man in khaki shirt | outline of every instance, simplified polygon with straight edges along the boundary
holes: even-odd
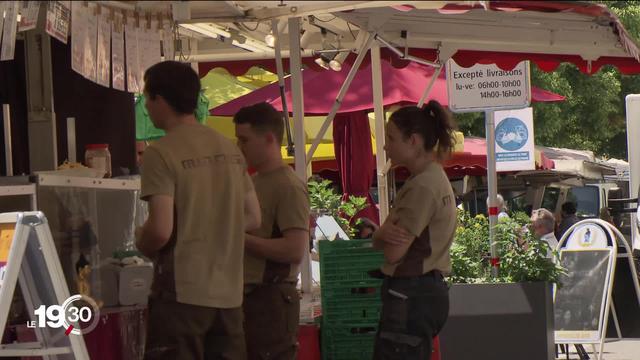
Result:
[[[216,132],[198,123],[194,115],[200,90],[198,75],[187,65],[172,61],[166,61],[153,66],[145,72],[145,87],[146,107],[155,126],[166,131],[167,135],[150,146],[144,152],[144,169],[142,177],[142,199],[149,202],[149,217],[144,226],[137,231],[137,248],[154,261],[154,281],[150,298],[147,340],[145,359],[245,359],[246,353],[242,323],[243,262],[244,247],[241,239],[245,231],[258,228],[260,221],[259,205],[241,153],[234,144]]]
[[[260,228],[245,235],[245,294],[244,299],[245,331],[248,359],[270,359],[295,360],[299,314],[299,298],[296,288],[300,267],[309,237],[309,214],[310,210],[306,186],[283,161],[281,151],[284,123],[281,115],[270,104],[260,103],[240,110],[234,117],[238,143],[248,162],[257,172],[252,179],[261,205],[262,224]]]

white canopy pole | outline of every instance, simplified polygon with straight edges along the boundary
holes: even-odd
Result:
[[[281,41],[280,39],[281,35],[279,23],[279,19],[273,19],[272,22],[272,30],[274,38],[274,49],[279,88],[282,105],[282,111],[286,137],[287,141],[287,151],[289,156],[291,156],[292,144],[289,114],[285,93],[285,88],[284,73],[281,52]]]
[[[11,127],[10,108],[9,104],[2,104],[3,118],[4,134],[5,154],[6,176],[13,176],[12,140],[11,137]]]
[[[389,211],[389,206],[387,178],[384,172],[386,161],[386,154],[384,150],[385,130],[385,116],[383,106],[383,96],[381,70],[380,49],[379,44],[375,43],[371,47],[371,61],[372,77],[373,97],[375,117],[376,158],[376,167],[378,191],[379,217],[380,224],[384,223]]]
[[[308,176],[305,155],[305,147],[306,143],[304,125],[303,77],[302,76],[300,46],[300,17],[288,19],[290,49],[290,66],[292,97],[292,109],[294,121],[295,166],[296,173],[306,186]],[[304,258],[301,264],[301,287],[303,292],[311,293],[312,278],[308,242],[305,242]]]
[[[417,107],[421,108],[423,106],[426,99],[436,82],[441,72],[444,67],[444,63],[442,66],[436,68],[436,69],[428,85],[420,99],[417,105]]]
[[[492,274],[495,278],[497,276],[499,265],[497,246],[495,242],[496,237],[495,228],[498,218],[498,214],[501,209],[497,209],[497,177],[496,166],[495,143],[495,115],[493,111],[485,111],[485,117],[487,160],[487,178],[489,206],[488,212],[489,214],[489,234]]]
[[[638,198],[640,195],[640,143],[638,140],[640,136],[640,94],[631,94],[626,96],[626,116],[627,138],[627,144],[629,167],[629,198]],[[632,245],[635,250],[640,250],[640,233],[636,226],[636,215],[632,214],[631,219],[632,227]]]
[[[364,58],[373,40],[374,36],[365,32],[366,39],[359,51],[358,55],[351,68],[347,77],[344,82],[332,107],[316,137],[307,154],[307,163],[309,163],[313,157],[313,155],[323,137],[334,118],[342,103],[342,101]],[[360,33],[365,33],[362,29]],[[291,33],[291,26],[290,31]]]

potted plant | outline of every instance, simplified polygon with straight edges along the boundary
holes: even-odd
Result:
[[[511,219],[502,219],[496,227],[496,243],[499,249],[500,265],[497,277],[492,277],[489,257],[488,222],[483,215],[472,217],[460,210],[457,218],[459,223],[451,250],[452,264],[452,273],[448,279],[451,284],[449,318],[440,336],[442,357],[448,360],[471,359],[515,359],[532,360],[555,359],[552,293],[552,284],[557,282],[564,269],[551,262],[546,256],[548,248],[547,244],[536,239],[528,229],[529,219],[525,214],[516,214]]]
[[[314,218],[325,215],[333,217],[344,231],[347,234],[352,238],[356,235],[354,227],[362,220],[354,218],[359,212],[367,207],[367,201],[365,197],[349,196],[348,200],[343,200],[343,196],[337,193],[329,180],[318,180],[320,181],[311,180],[308,184],[311,211]]]

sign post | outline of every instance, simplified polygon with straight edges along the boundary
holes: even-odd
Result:
[[[495,111],[504,110],[522,109],[529,106],[531,98],[531,93],[529,69],[529,61],[523,61],[510,71],[499,69],[495,64],[487,65],[477,64],[469,68],[462,68],[451,58],[447,63],[447,84],[450,110],[456,113],[485,111],[485,120],[487,155],[487,177],[489,201],[489,231],[491,250],[492,275],[496,276],[499,266],[499,257],[495,243],[495,227],[500,209],[497,208],[496,137]]]

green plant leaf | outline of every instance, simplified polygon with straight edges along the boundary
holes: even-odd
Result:
[[[558,284],[561,275],[565,270],[546,258],[548,244],[535,238],[528,229],[529,217],[522,213],[514,214],[511,218],[502,220],[495,226],[496,234],[495,243],[498,248],[500,259],[500,266],[497,278],[490,278],[491,266],[489,260],[489,228],[487,219],[481,215],[472,218],[468,213],[458,210],[458,225],[455,235],[454,242],[451,248],[452,273],[448,280],[452,282],[468,283],[491,282],[512,282],[545,281]],[[526,248],[518,244],[527,243]]]

